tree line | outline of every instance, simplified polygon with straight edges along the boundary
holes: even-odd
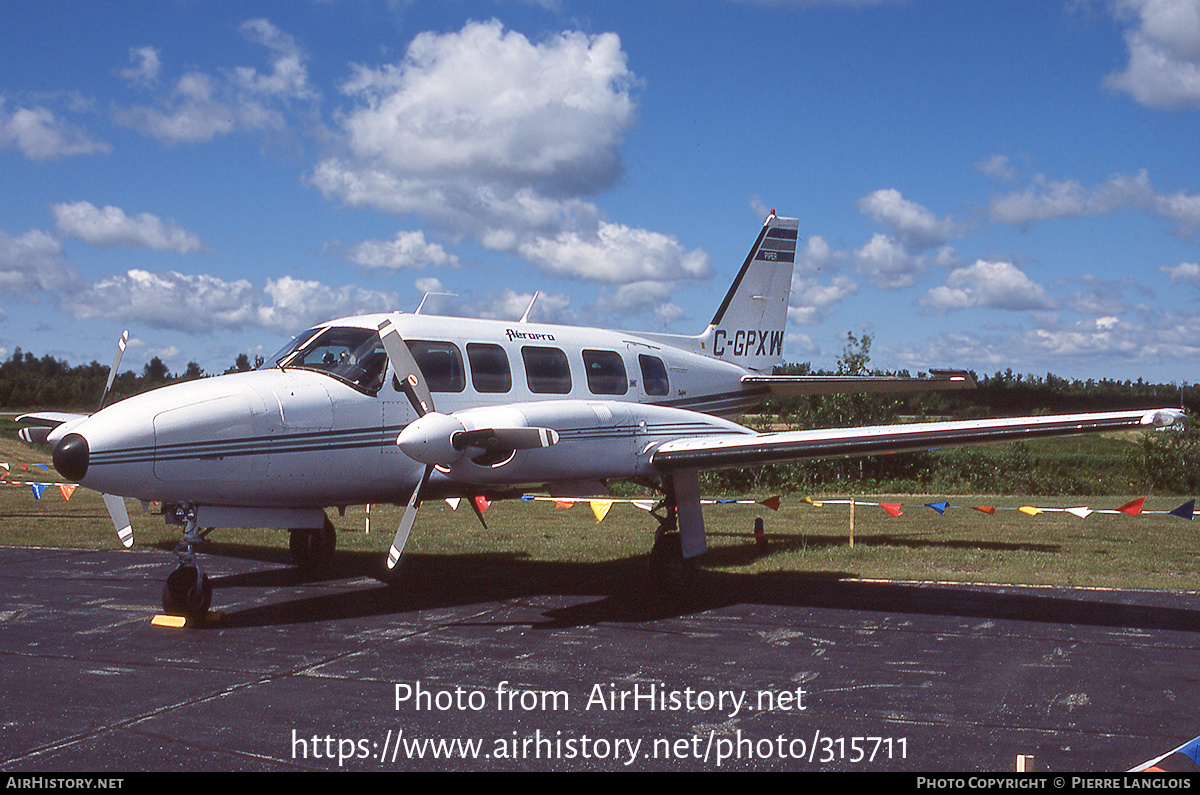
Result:
[[[110,368],[95,361],[85,365],[72,366],[47,354],[39,358],[16,347],[11,357],[0,363],[0,408],[12,411],[37,409],[44,410],[83,411],[94,410],[101,399]],[[192,380],[208,376],[197,362],[189,362],[183,372],[173,374],[159,357],[153,357],[139,373],[129,369],[117,374],[106,403],[172,383]],[[253,363],[248,354],[242,352],[224,373],[249,371],[262,364],[262,356],[257,357]]]

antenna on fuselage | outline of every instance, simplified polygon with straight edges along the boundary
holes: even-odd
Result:
[[[540,295],[540,291],[535,291],[527,308],[518,323],[526,323],[535,303]]]
[[[458,294],[456,294],[445,292],[426,292],[414,313],[418,315],[421,314],[421,311],[426,300],[431,296],[442,296],[457,297]]]

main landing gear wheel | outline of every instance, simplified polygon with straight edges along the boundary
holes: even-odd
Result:
[[[173,571],[164,584],[163,593],[163,608],[167,615],[182,616],[191,621],[202,621],[208,613],[212,598],[212,585],[207,576],[195,566],[181,565]]]
[[[653,587],[664,597],[678,599],[690,595],[694,590],[696,575],[692,561],[684,558],[682,552],[681,538],[678,532],[658,533],[650,557],[650,576]]]
[[[323,528],[302,528],[290,530],[290,550],[295,561],[302,569],[312,572],[327,571],[332,565],[332,560],[336,546],[336,530],[327,516]]]

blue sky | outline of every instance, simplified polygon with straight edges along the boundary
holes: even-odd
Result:
[[[848,334],[873,334],[872,365],[914,371],[935,367],[1193,383],[1200,358],[1200,0],[736,0],[587,3],[570,0],[201,2],[83,3],[6,3],[0,13],[0,357],[20,349],[79,363],[110,360],[122,328],[133,337],[123,370],[160,356],[177,373],[190,361],[220,373],[242,352],[267,354],[313,322],[364,311],[413,310],[427,290],[455,295],[429,298],[426,312],[517,319],[539,289],[533,320],[691,333],[704,329],[770,208],[800,219],[801,245],[790,304],[786,359],[832,368]]]

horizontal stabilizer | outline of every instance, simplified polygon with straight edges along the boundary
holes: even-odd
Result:
[[[746,375],[741,380],[743,385],[749,388],[767,387],[775,397],[787,397],[844,394],[869,394],[938,391],[977,388],[968,370],[931,370],[927,378],[872,376],[807,375],[803,376],[777,375]]]

